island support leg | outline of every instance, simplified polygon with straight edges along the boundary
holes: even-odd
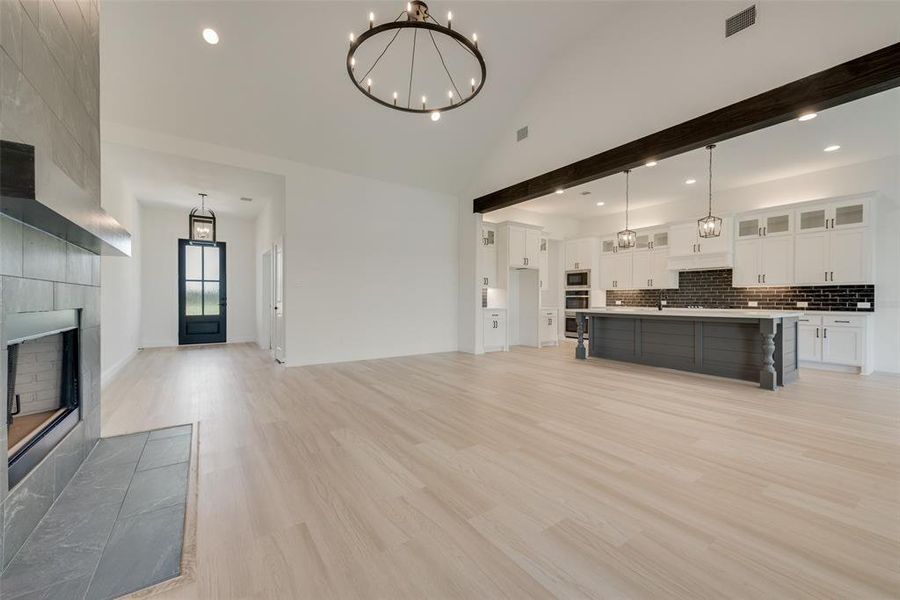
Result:
[[[586,316],[582,313],[576,313],[577,331],[577,338],[576,359],[586,359],[586,349],[584,345],[584,332],[586,328]]]
[[[762,365],[760,371],[760,387],[764,389],[773,390],[777,390],[777,373],[774,367],[775,363],[774,354],[776,347],[774,339],[777,332],[777,322],[772,319],[762,319],[760,322],[760,331],[762,339]]]

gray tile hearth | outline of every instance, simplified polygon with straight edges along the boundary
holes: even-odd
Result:
[[[14,556],[0,579],[3,600],[114,598],[179,575],[187,491],[192,427],[188,425],[100,440]],[[52,502],[55,480],[48,476],[46,483],[35,479],[33,493],[29,490],[29,499],[47,503]],[[28,510],[29,504],[25,503],[12,510]]]

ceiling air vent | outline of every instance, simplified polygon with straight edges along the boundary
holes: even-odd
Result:
[[[517,138],[517,142],[519,142],[527,138],[528,136],[528,128],[529,127],[525,126],[517,130],[516,136]]]
[[[725,38],[729,37],[755,24],[756,18],[756,6],[754,5],[727,19],[725,25]]]

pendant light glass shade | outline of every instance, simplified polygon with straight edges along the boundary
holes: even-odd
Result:
[[[626,178],[626,200],[625,223],[625,229],[618,232],[617,235],[617,244],[619,248],[625,249],[634,247],[636,242],[636,232],[629,229],[629,182],[630,170],[624,171]]]
[[[712,238],[721,236],[722,222],[721,218],[713,216],[711,211],[712,205],[712,151],[716,145],[712,144],[706,147],[709,153],[709,206],[708,215],[698,220],[698,235],[702,238]]]

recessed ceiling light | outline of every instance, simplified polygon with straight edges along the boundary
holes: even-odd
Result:
[[[690,178],[686,180],[685,179],[685,184],[691,185],[696,183],[696,179]]]
[[[824,148],[825,153],[826,152],[833,152],[838,150],[842,147],[839,145],[830,145]]]
[[[802,122],[804,121],[808,121],[816,118],[817,117],[817,113],[813,112],[808,112],[803,114],[797,119]]]
[[[596,203],[597,206],[604,206],[605,204],[605,202],[601,201]]]
[[[560,188],[557,188],[555,191],[556,194],[562,194],[564,193],[564,189]]]
[[[649,167],[653,167],[657,165],[658,164],[657,161],[653,160],[652,160],[645,163],[645,166]]]
[[[211,28],[205,28],[202,32],[203,39],[210,45],[214,45],[218,44],[219,40],[219,36],[215,30]]]

